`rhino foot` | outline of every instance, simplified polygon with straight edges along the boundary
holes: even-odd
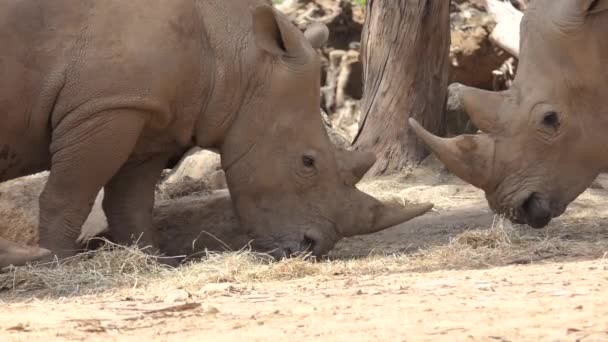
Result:
[[[43,248],[30,246],[23,246],[7,240],[0,238],[0,269],[11,265],[16,266],[23,266],[29,262],[38,261],[50,257],[51,253],[49,250]]]

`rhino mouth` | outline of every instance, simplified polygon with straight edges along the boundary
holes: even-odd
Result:
[[[515,215],[509,218],[511,221],[518,224],[526,224],[532,228],[539,229],[546,227],[556,215],[548,198],[539,192],[532,192],[521,201],[514,211]]]
[[[546,196],[539,192],[522,192],[517,199],[513,201],[511,205],[501,206],[492,206],[492,203],[488,197],[490,205],[495,213],[503,215],[512,222],[516,224],[524,224],[536,229],[540,229],[546,227],[554,217],[558,216],[555,210],[553,210],[551,203]]]
[[[312,229],[308,229],[304,234],[297,234],[287,237],[260,237],[252,239],[252,246],[255,250],[268,255],[277,260],[294,257],[315,258],[321,258],[327,255],[332,248],[333,248],[340,238],[336,235],[319,230]]]

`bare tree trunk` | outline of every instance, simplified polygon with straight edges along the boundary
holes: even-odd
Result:
[[[364,94],[362,104],[362,111],[359,131],[353,143],[356,149],[374,151],[379,159],[367,176],[380,175],[402,170],[406,167],[417,165],[429,154],[422,142],[418,141],[408,125],[408,119],[411,115],[433,133],[442,134],[445,126],[444,113],[448,80],[450,35],[449,14],[450,0],[368,0],[366,19],[362,39],[362,59],[364,70]]]

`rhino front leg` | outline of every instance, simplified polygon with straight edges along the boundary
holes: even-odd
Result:
[[[77,253],[78,247],[76,242],[83,224],[90,212],[96,196],[99,191],[114,175],[128,159],[134,148],[145,124],[144,115],[137,112],[122,110],[102,112],[84,119],[67,116],[54,131],[51,146],[52,161],[49,178],[40,198],[40,246],[48,249],[61,259]]]
[[[20,245],[16,243],[0,238],[0,269],[11,265],[16,266],[22,266],[28,263],[40,260],[51,255],[51,251],[37,247]]]
[[[103,208],[107,218],[111,235],[117,243],[127,245],[136,242],[141,247],[152,247],[156,253],[158,244],[152,225],[152,212],[154,204],[154,198],[155,186],[168,160],[168,156],[155,156],[144,160],[139,158],[128,161],[104,188]]]

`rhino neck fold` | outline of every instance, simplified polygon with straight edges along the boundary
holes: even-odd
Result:
[[[213,13],[217,15],[201,15],[202,27],[202,34],[204,42],[201,57],[204,64],[202,79],[206,81],[209,86],[201,90],[201,95],[204,99],[194,131],[194,143],[201,147],[221,148],[233,125],[251,97],[251,90],[256,74],[256,64],[257,53],[251,31],[249,22],[243,18],[249,19],[251,15],[247,6],[236,6],[237,2],[230,2],[226,4],[230,7],[234,7],[232,12],[216,8],[226,6],[218,2],[196,1],[200,13]],[[226,32],[231,32],[229,37]]]
[[[196,127],[195,140],[196,145],[203,147],[221,148],[234,123],[246,105],[245,101],[249,97],[247,93],[248,85],[249,75],[243,74],[244,65],[244,61],[240,60],[235,55],[234,60],[226,62],[218,59],[215,55],[210,58],[212,61],[207,69],[210,86],[206,95],[207,97],[201,110]]]

